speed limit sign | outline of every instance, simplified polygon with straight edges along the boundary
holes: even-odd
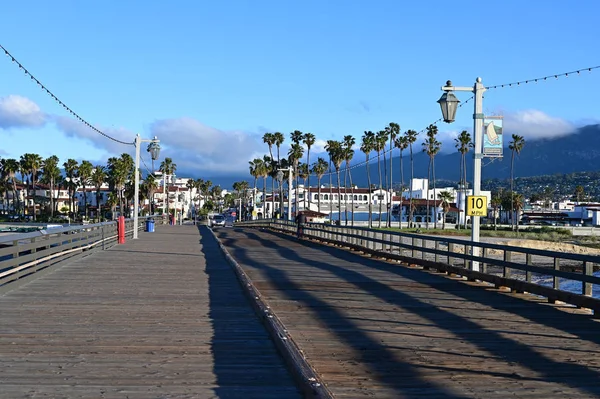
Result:
[[[467,196],[467,205],[466,214],[469,216],[487,216],[487,196]]]

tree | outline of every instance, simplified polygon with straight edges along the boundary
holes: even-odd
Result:
[[[577,185],[575,189],[575,193],[574,194],[578,204],[579,204],[584,196],[584,187],[581,185]]]
[[[389,189],[392,190],[390,201],[388,205],[387,226],[391,228],[392,210],[391,204],[393,199],[393,155],[393,150],[395,143],[396,138],[400,132],[400,127],[398,123],[391,122],[385,129],[389,137],[390,143],[389,152],[390,150],[390,170]]]
[[[458,190],[463,192],[464,196],[466,192],[467,183],[466,154],[468,153],[469,149],[474,147],[470,134],[465,130],[463,130],[458,137],[454,139],[456,148],[461,155],[460,159],[459,174],[459,181]],[[466,216],[464,219],[464,225],[466,229]],[[460,223],[458,225],[460,228]]]
[[[332,179],[332,173],[331,167],[334,163],[334,157],[339,150],[340,146],[341,146],[340,142],[333,140],[328,140],[326,144],[325,149],[327,151],[329,158],[329,163],[330,167],[329,174],[329,178],[330,182],[329,187],[330,187],[329,192],[329,201],[330,219],[332,219],[333,205]],[[341,223],[341,218],[338,222]],[[339,186],[338,188],[338,194],[339,192]]]
[[[440,207],[442,208],[443,214],[442,225],[443,223],[442,229],[445,229],[446,217],[446,215],[450,207],[450,202],[451,202],[453,198],[452,194],[448,191],[443,191],[439,193],[438,194],[438,198],[440,201]]]
[[[17,214],[20,207],[19,198],[17,194],[17,187],[16,174],[20,169],[19,162],[15,159],[10,158],[8,159],[2,159],[2,169],[3,175],[5,175],[7,180],[10,179],[12,183],[13,199],[13,214]]]
[[[348,220],[347,185],[346,178],[349,178],[351,190],[351,203],[352,209],[351,213],[352,221],[352,226],[354,226],[354,187],[352,181],[352,177],[351,173],[350,162],[355,154],[353,147],[356,141],[354,137],[350,135],[345,135],[342,145],[343,157],[344,157],[345,165],[344,185],[346,194],[345,199],[345,217],[346,227],[348,224]]]
[[[101,192],[101,188],[106,180],[107,176],[105,167],[101,165],[96,165],[93,170],[90,177],[90,183],[94,186],[95,190],[96,201],[97,211],[97,216],[99,223],[102,219]]]
[[[277,175],[277,168],[284,168],[281,162],[280,153],[280,148],[283,143],[285,139],[284,135],[279,132],[274,132],[273,135],[274,144],[277,149],[277,165],[274,169],[274,174]],[[280,207],[280,214],[283,215],[283,189],[282,187],[283,185],[281,181],[279,184]]]
[[[494,193],[491,198],[491,202],[490,205],[492,206],[494,218],[494,230],[497,230],[498,211],[502,204],[502,198],[500,193]],[[466,217],[465,219],[465,224],[466,222]]]
[[[167,175],[172,176],[175,172],[177,170],[177,166],[170,157],[166,157],[161,163],[159,169],[163,175],[163,183],[166,188],[166,198],[163,200],[166,201],[166,211],[167,215],[170,215],[169,204],[169,191],[167,181]]]
[[[275,143],[275,138],[273,133],[265,133],[263,136],[263,142],[268,145],[270,157],[269,174],[271,178],[272,186],[272,204],[271,208],[272,212],[271,217],[273,217],[275,206],[275,174],[274,169],[276,169],[274,166],[274,159],[272,151],[272,148]]]
[[[403,151],[408,148],[408,140],[406,136],[399,136],[394,141],[394,146],[400,150],[400,174],[401,178],[400,193],[400,202],[398,216],[399,214],[399,228],[402,229],[402,221],[403,199],[404,184],[403,163]]]
[[[433,181],[433,190],[435,194],[435,166],[434,161],[436,156],[440,149],[441,143],[437,141],[436,136],[438,131],[437,126],[433,125],[429,125],[427,128],[427,136],[426,140],[422,143],[423,151],[429,156],[428,175],[427,200],[426,202],[427,206],[427,212],[426,225],[429,229],[429,222],[430,214],[429,201],[430,197],[429,193],[430,181],[430,176]],[[437,209],[435,209],[434,214],[434,228],[437,228]]]
[[[306,160],[306,164],[310,166],[310,151],[312,147],[315,143],[316,139],[315,135],[311,133],[305,133],[304,136],[303,141],[306,146],[307,151]],[[308,188],[310,193],[310,173],[308,176],[307,184],[306,184]],[[310,209],[310,194],[309,196],[309,207]]]
[[[84,201],[84,212],[86,219],[88,216],[88,211],[87,192],[86,187],[89,183],[93,169],[93,165],[87,160],[83,160],[78,168],[77,175],[79,179],[79,183],[83,187]]]
[[[387,131],[383,130],[377,133],[375,140],[375,149],[377,152],[377,162],[379,178],[379,189],[380,193],[383,189],[380,157],[382,151],[384,156],[384,166],[386,170],[386,187],[387,185],[387,165],[385,151],[385,147],[387,142],[388,136]],[[381,227],[382,207],[382,201],[383,200],[379,199],[379,210],[378,227]]]
[[[368,212],[368,227],[371,228],[372,226],[372,212],[371,187],[371,183],[369,167],[369,157],[370,153],[374,150],[375,146],[375,134],[371,131],[365,131],[362,137],[362,141],[360,149],[365,154],[366,160],[365,160],[367,175],[369,195]]]
[[[43,161],[40,155],[31,153],[27,153],[21,156],[21,167],[24,172],[30,174],[30,179],[32,192],[33,208],[33,221],[36,222],[36,200],[35,202],[36,194],[36,182],[38,173],[42,167]]]
[[[341,184],[340,173],[341,165],[345,158],[345,156],[341,142],[336,141],[329,147],[328,151],[336,171],[338,191],[338,220],[341,226]]]
[[[61,173],[59,167],[58,168],[59,158],[54,155],[47,158],[43,161],[41,181],[45,184],[48,184],[50,191],[50,217],[53,218],[55,210],[55,198],[56,198],[54,193],[56,184],[61,178]]]
[[[304,149],[302,145],[298,143],[294,142],[290,147],[288,154],[288,160],[291,165],[293,165],[294,176],[296,184],[296,189],[297,193],[296,198],[296,208],[297,210],[299,205],[298,202],[298,188],[299,170],[298,168],[299,162],[303,155]]]
[[[303,179],[303,183],[305,188],[304,193],[303,200],[305,209],[307,205],[306,202],[307,197],[310,198],[310,188],[306,185],[307,180],[310,175],[309,165],[305,163],[300,163],[298,167],[298,173],[299,177]],[[296,202],[298,203],[298,195],[297,198]]]
[[[312,167],[311,172],[317,176],[318,180],[318,204],[317,204],[319,214],[321,211],[321,180],[324,175],[327,171],[328,167],[328,164],[326,160],[320,157],[319,157]]]
[[[418,134],[415,130],[408,130],[404,133],[404,137],[406,137],[410,153],[411,174],[411,178],[409,192],[410,190],[409,209],[409,227],[413,226],[413,217],[415,208],[413,205],[413,189],[414,171],[413,148],[413,144],[416,142]]]
[[[66,178],[66,187],[68,192],[69,198],[69,217],[74,217],[74,211],[73,200],[74,194],[77,188],[77,184],[74,179],[77,173],[78,163],[75,159],[69,159],[63,163],[63,168],[65,172]]]
[[[525,145],[525,141],[522,135],[512,134],[512,140],[509,144],[509,149],[511,152],[511,178],[510,176],[511,182],[511,195],[514,195],[514,161],[515,155],[519,155]],[[511,207],[511,222],[512,228],[513,230],[515,225],[514,214],[514,200],[510,201]]]

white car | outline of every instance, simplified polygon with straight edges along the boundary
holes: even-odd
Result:
[[[225,217],[222,215],[215,215],[211,221],[211,227],[224,227],[225,225]]]

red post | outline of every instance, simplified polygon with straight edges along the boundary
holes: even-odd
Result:
[[[117,221],[118,231],[118,244],[124,244],[125,242],[125,220],[124,216],[119,216]]]

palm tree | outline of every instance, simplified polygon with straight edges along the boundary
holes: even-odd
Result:
[[[299,162],[303,155],[304,149],[302,145],[298,143],[294,142],[291,146],[288,152],[288,157],[289,163],[293,165],[294,171],[294,175],[296,183],[296,209],[298,209],[298,186],[299,170],[298,168]]]
[[[307,165],[310,165],[310,151],[312,147],[315,143],[316,139],[315,135],[311,133],[305,133],[304,135],[303,142],[306,146],[307,151],[306,162]],[[310,173],[306,184],[308,188],[310,193]],[[309,204],[309,208],[310,206],[310,194],[308,200]]]
[[[335,141],[336,144],[329,148],[331,152],[330,155],[336,171],[337,178],[338,194],[338,220],[341,226],[341,186],[340,171],[341,165],[345,158],[344,149],[343,151],[342,143]]]
[[[261,161],[259,171],[260,171],[260,175],[263,179],[263,183],[262,204],[263,213],[262,217],[266,219],[266,185],[267,177],[269,176],[270,168],[271,161],[272,161],[270,157],[265,155]]]
[[[575,196],[578,204],[580,203],[584,195],[584,187],[580,185],[577,185],[575,189]]]
[[[371,131],[365,131],[362,137],[361,150],[365,155],[366,159],[365,161],[366,165],[367,176],[368,184],[368,196],[369,200],[368,205],[368,227],[371,228],[372,226],[372,212],[371,189],[371,183],[369,167],[369,157],[370,153],[374,150],[375,146],[375,134]]]
[[[446,217],[446,215],[450,207],[450,202],[451,202],[453,198],[452,194],[448,191],[443,191],[438,194],[438,198],[440,201],[440,205],[442,209],[443,213],[443,224],[442,229],[445,229]]]
[[[474,147],[470,134],[465,130],[463,130],[458,137],[454,139],[456,148],[461,155],[460,159],[459,174],[459,181],[458,190],[463,192],[463,196],[466,191],[467,183],[466,154],[469,152],[469,149]],[[466,216],[464,219],[464,225],[466,229]],[[460,227],[460,223],[458,223],[458,227]]]
[[[273,167],[274,159],[272,151],[272,148],[275,143],[275,138],[273,133],[265,133],[263,136],[263,142],[268,145],[270,157],[269,171],[270,170],[269,174],[271,178],[272,186],[272,191],[271,218],[274,214],[275,204],[275,186],[274,169],[277,169]]]
[[[438,130],[436,125],[429,125],[427,128],[427,139],[422,143],[423,151],[429,156],[428,175],[427,200],[426,202],[427,208],[426,227],[429,228],[429,220],[430,216],[429,203],[430,196],[429,191],[430,183],[430,176],[433,181],[433,190],[435,194],[435,166],[434,161],[436,156],[440,149],[441,143],[436,138],[437,132]],[[434,228],[437,228],[437,208],[434,200]]]
[[[511,195],[514,195],[514,162],[515,154],[518,156],[522,150],[525,144],[524,137],[516,134],[512,134],[512,140],[509,144],[509,148],[511,151],[511,182],[510,180],[511,188]],[[513,230],[515,225],[514,214],[514,199],[511,202],[511,222],[512,228]]]
[[[167,176],[171,176],[177,171],[177,166],[170,157],[166,157],[161,163],[159,169],[163,175],[163,183],[166,189],[166,198],[163,200],[166,201],[166,211],[168,217],[170,215],[169,204],[169,190],[167,182]]]
[[[280,153],[280,148],[283,143],[285,138],[283,134],[279,132],[275,132],[273,135],[274,144],[277,149],[277,166],[275,167],[274,174],[276,175],[278,171],[276,170],[279,168],[283,169],[283,166],[281,162]],[[279,182],[279,187],[280,207],[281,215],[283,215],[283,182]]]
[[[389,151],[390,153],[390,171],[389,188],[392,192],[389,204],[388,211],[387,220],[387,224],[391,229],[391,215],[392,209],[391,205],[393,198],[393,172],[393,150],[395,142],[396,137],[400,132],[400,127],[398,123],[391,122],[385,129],[385,130],[389,137],[390,143]]]
[[[497,230],[497,221],[498,209],[501,207],[502,203],[502,198],[500,193],[494,193],[491,198],[490,205],[492,206],[494,218],[494,230]],[[466,223],[466,216],[465,218],[465,225]]]
[[[317,204],[319,214],[321,211],[321,180],[324,175],[327,171],[328,167],[328,164],[326,160],[318,156],[317,162],[314,163],[312,167],[311,172],[317,176],[318,180],[318,199],[317,197],[318,204]]]
[[[29,180],[31,184],[33,205],[33,221],[36,221],[36,204],[35,200],[36,194],[36,181],[38,172],[42,167],[43,161],[40,155],[31,153],[27,153],[22,155],[20,161],[22,173],[23,172],[30,175]],[[27,196],[29,196],[29,188],[27,188]]]
[[[524,198],[522,194],[518,194],[510,193],[513,195],[512,199],[511,204],[513,208],[516,213],[515,218],[516,231],[518,232],[519,228],[518,221],[518,216],[524,205]]]
[[[413,189],[414,171],[413,148],[413,144],[416,142],[418,134],[415,130],[407,130],[404,134],[409,148],[410,154],[411,174],[411,178],[409,192],[410,192],[409,207],[409,227],[412,227],[413,223],[413,218],[415,206],[414,208],[413,203]]]
[[[345,217],[346,227],[348,224],[348,215],[347,190],[347,183],[346,179],[349,178],[351,189],[351,203],[352,209],[351,213],[352,217],[352,226],[354,226],[354,186],[353,186],[351,173],[350,164],[355,152],[353,148],[355,144],[355,138],[351,135],[345,135],[343,142],[343,152],[345,164],[345,168],[344,185],[346,194],[345,197]]]
[[[400,191],[400,202],[398,215],[399,217],[399,228],[402,229],[402,222],[403,200],[404,183],[403,166],[403,151],[408,148],[408,140],[406,136],[399,136],[394,141],[394,146],[400,150],[400,174],[401,178]]]
[[[96,165],[93,169],[90,178],[90,184],[94,186],[95,190],[96,203],[97,209],[97,216],[99,223],[102,217],[101,194],[101,188],[107,178],[106,171],[105,167],[101,165]]]
[[[13,214],[17,213],[20,206],[20,202],[17,194],[16,175],[20,168],[19,162],[15,159],[10,158],[8,159],[2,159],[2,170],[7,179],[10,178],[12,183],[13,197]]]
[[[93,171],[93,166],[88,160],[83,160],[79,166],[77,175],[79,179],[79,183],[80,183],[83,189],[84,199],[84,210],[86,219],[88,215],[88,210],[87,193],[86,186],[89,184],[91,175]]]
[[[45,159],[43,163],[42,170],[42,182],[49,185],[50,193],[50,217],[53,218],[55,210],[55,186],[61,176],[60,170],[58,166],[59,158],[54,155]]]
[[[337,150],[337,146],[339,146],[339,142],[334,140],[328,140],[326,144],[325,148],[329,156],[329,207],[330,221],[332,218],[333,206],[332,177],[333,173],[332,170],[333,160],[333,156]],[[341,219],[340,222],[341,224]]]
[[[378,132],[375,139],[375,149],[377,152],[377,162],[379,178],[379,191],[381,192],[383,189],[382,182],[382,178],[380,156],[383,151],[384,159],[384,164],[386,171],[386,187],[387,185],[387,167],[385,151],[385,147],[387,142],[388,136],[387,132],[384,130]],[[379,199],[379,210],[378,227],[381,227],[382,207],[382,201],[383,200]]]
[[[69,217],[74,217],[74,208],[73,199],[75,191],[76,191],[77,185],[74,179],[77,173],[78,163],[75,159],[69,159],[63,163],[63,167],[65,172],[66,178],[66,184],[69,197]]]

